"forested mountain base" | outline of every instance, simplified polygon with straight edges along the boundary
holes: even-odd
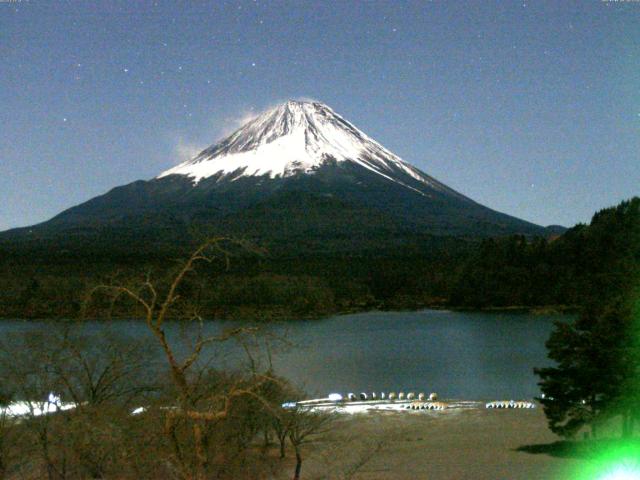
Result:
[[[422,257],[387,257],[373,262],[367,257],[290,258],[246,257],[232,259],[228,271],[217,268],[201,269],[197,278],[187,286],[194,291],[201,311],[208,317],[229,318],[259,318],[315,317],[340,312],[389,307],[410,308],[444,303],[451,276],[447,272],[454,268],[457,258],[444,258],[432,262]],[[0,316],[7,318],[75,317],[79,314],[88,292],[96,285],[143,278],[148,272],[152,278],[160,280],[171,275],[176,260],[170,259],[157,259],[124,263],[78,261],[71,259],[34,265],[29,263],[7,262],[0,269]],[[129,316],[133,313],[121,310],[113,313]]]
[[[294,318],[320,316],[340,312],[379,308],[410,309],[424,307],[492,308],[510,307],[580,306],[591,296],[590,279],[606,260],[603,243],[624,241],[625,225],[617,222],[620,210],[637,208],[640,198],[635,198],[616,207],[598,212],[590,225],[577,225],[556,239],[531,238],[519,236],[480,240],[439,237],[417,238],[398,246],[389,238],[388,245],[354,253],[332,252],[328,241],[326,251],[318,250],[306,255],[299,245],[266,245],[265,252],[248,255],[244,253],[231,258],[229,269],[221,271],[219,266],[199,272],[198,279],[185,287],[192,289],[202,312],[208,317],[229,318]],[[149,249],[125,242],[108,247],[96,242],[69,239],[64,243],[0,244],[0,316],[7,318],[73,317],[79,315],[88,291],[96,285],[141,278],[148,274],[158,280],[170,276],[179,260],[187,255],[197,241],[188,241],[179,246],[150,244]],[[115,314],[133,315],[122,306]]]

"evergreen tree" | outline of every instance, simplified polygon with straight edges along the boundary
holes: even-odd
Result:
[[[580,316],[571,323],[557,322],[547,344],[550,358],[556,362],[556,366],[534,370],[541,378],[540,386],[545,397],[541,399],[552,431],[564,436],[571,436],[583,426],[590,423],[594,434],[599,422],[615,416],[622,416],[623,435],[631,435],[633,428],[634,414],[640,405],[640,330],[638,314],[638,282],[640,278],[640,198],[635,198],[616,207],[598,212],[582,237],[584,244],[580,246],[589,264],[581,266],[587,271],[585,299]]]

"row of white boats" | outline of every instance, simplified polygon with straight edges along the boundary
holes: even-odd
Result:
[[[357,413],[371,411],[429,410],[466,409],[532,409],[536,407],[536,403],[529,401],[501,400],[487,402],[454,400],[438,401],[438,395],[434,393],[428,394],[410,392],[406,394],[402,392],[397,393],[393,392],[367,393],[363,392],[358,395],[351,393],[344,396],[337,393],[333,393],[324,398],[313,399],[296,402],[288,402],[283,404],[283,408],[295,408],[308,410],[333,411],[340,413]]]
[[[486,403],[485,408],[490,409],[503,409],[507,408],[524,409],[530,409],[535,408],[535,403],[528,401],[518,401],[510,400],[508,401],[495,401]]]

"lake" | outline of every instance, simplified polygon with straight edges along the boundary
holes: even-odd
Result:
[[[571,317],[534,315],[522,313],[489,313],[424,310],[413,312],[373,312],[335,316],[325,319],[290,321],[262,327],[264,334],[257,337],[250,350],[254,352],[256,344],[262,345],[254,359],[264,364],[270,356],[277,373],[288,378],[312,395],[325,395],[331,392],[412,391],[437,392],[441,398],[486,399],[524,399],[538,395],[537,377],[533,374],[532,367],[549,365],[544,344],[551,332],[553,320],[560,318],[568,321]],[[246,352],[235,342],[228,342],[205,355],[218,365],[232,368],[247,362]],[[86,328],[93,332],[110,329],[116,329],[138,338],[148,337],[153,341],[142,321],[116,321],[111,323],[92,321],[86,323]],[[50,328],[49,323],[6,320],[0,323],[0,336],[23,330]],[[177,321],[167,325],[171,340],[181,345],[187,343],[194,328],[183,328]],[[205,322],[206,334],[220,333],[225,328],[237,326],[237,322]],[[282,337],[286,339],[287,346],[281,342]]]

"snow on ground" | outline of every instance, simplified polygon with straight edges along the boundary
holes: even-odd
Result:
[[[50,394],[46,401],[23,401],[11,402],[5,407],[0,407],[0,415],[5,415],[9,417],[32,416],[38,416],[72,409],[77,406],[73,403],[63,403],[59,397],[53,394]]]

